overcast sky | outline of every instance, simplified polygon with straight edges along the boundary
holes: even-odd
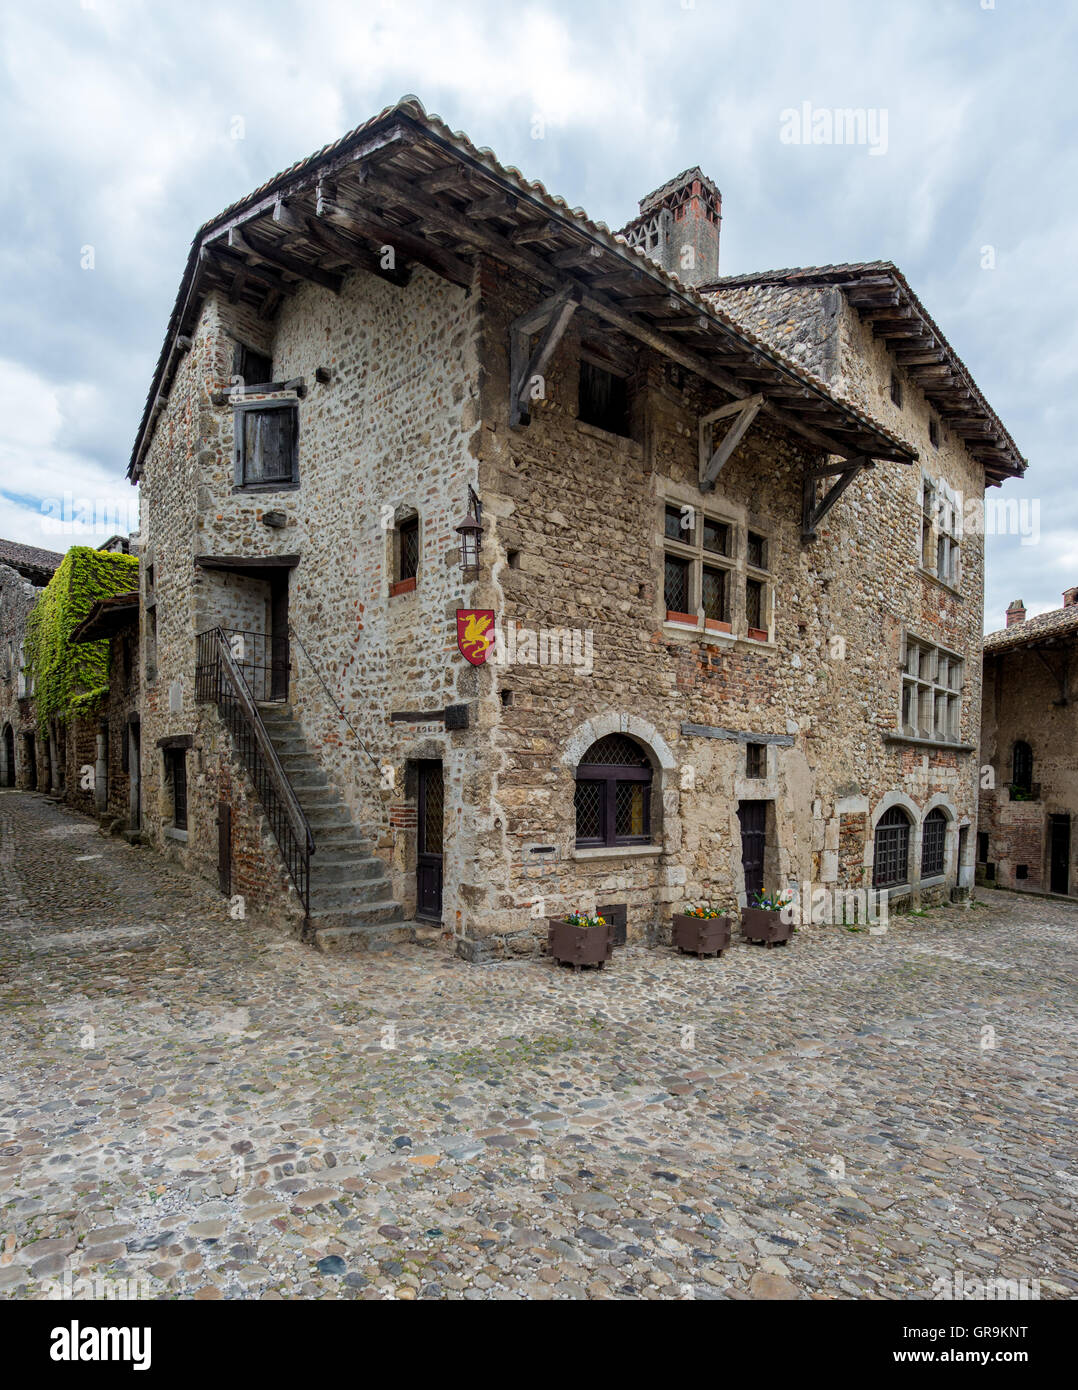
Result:
[[[392,0],[321,0],[311,4],[97,0],[40,0],[3,6],[0,191],[0,536],[61,551],[87,538],[46,532],[42,512],[67,494],[105,500],[124,517],[135,496],[123,476],[191,238],[202,221],[408,92],[478,143],[615,229],[633,216],[640,196],[697,162],[723,190],[722,272],[884,258],[899,264],[1030,461],[1026,479],[1002,490],[1040,504],[1039,543],[1004,536],[988,540],[987,622],[998,628],[1007,602],[1021,596],[1032,613],[1060,606],[1062,589],[1078,583],[1078,503],[1074,493],[1077,336],[1074,299],[1078,184],[1076,7],[1061,0],[904,0],[896,4],[835,0],[631,0],[537,4]],[[886,145],[797,145],[781,140],[785,110],[863,108],[886,119]]]

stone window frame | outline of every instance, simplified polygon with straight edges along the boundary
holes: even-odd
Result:
[[[257,397],[252,400],[232,400],[233,420],[233,493],[266,493],[298,489],[300,483],[299,465],[300,435],[299,399],[294,395],[275,397]],[[249,412],[262,413],[272,410],[291,410],[293,414],[291,473],[288,478],[249,482],[245,480],[244,436],[244,418]]]
[[[664,494],[660,500],[659,527],[662,540],[662,584],[664,624],[675,629],[689,629],[757,642],[771,642],[773,638],[775,588],[770,565],[774,537],[769,527],[755,519],[739,519],[719,504],[702,506]],[[668,556],[689,562],[689,610],[683,613],[666,607],[665,564]],[[709,618],[703,608],[703,572],[705,568],[720,569],[726,573],[726,618]],[[667,533],[667,516],[673,510],[692,516],[691,534],[692,541],[681,541]],[[710,521],[728,528],[729,546],[725,554],[704,546],[705,524]],[[767,621],[751,627],[748,622],[748,587],[751,582],[761,585],[760,614]],[[762,565],[750,563],[750,536],[758,537],[762,544]]]
[[[392,526],[388,527],[386,536],[387,552],[388,595],[392,597],[415,590],[422,575],[424,524],[419,508],[403,502],[394,509]],[[414,521],[416,536],[415,571],[409,575],[402,574],[402,526],[408,526]]]
[[[944,745],[961,743],[962,700],[965,688],[966,661],[961,655],[908,630],[904,630],[900,668],[900,699],[898,731],[902,736],[923,739]],[[939,729],[939,711],[941,698],[944,702],[946,730],[941,733]],[[917,671],[910,670],[913,652],[917,652]],[[906,718],[907,713],[911,712],[916,697],[916,720]],[[931,701],[931,716],[927,717],[926,704]]]
[[[581,783],[596,783],[600,785],[599,800],[599,816],[602,833],[597,837],[580,837],[578,819],[576,820],[574,844],[577,849],[592,849],[652,845],[652,806],[655,771],[650,750],[631,735],[618,731],[595,741],[584,753],[574,771],[574,779],[578,788]],[[618,835],[617,830],[617,794],[619,784],[641,785],[643,789],[642,804],[642,833]],[[588,753],[608,738],[618,738],[630,743],[641,756],[640,764],[622,763],[601,764],[587,762]]]
[[[919,567],[955,593],[959,593],[962,575],[961,552],[963,533],[959,493],[945,479],[922,471],[920,493],[921,533]]]
[[[573,832],[568,839],[568,857],[576,862],[610,858],[622,860],[654,857],[680,849],[681,831],[679,816],[678,760],[670,746],[655,727],[635,714],[609,711],[592,717],[576,727],[568,738],[560,764],[566,778],[563,803],[568,809]],[[634,740],[647,755],[652,771],[649,843],[602,845],[586,848],[575,846],[575,815],[573,811],[577,768],[586,752],[603,737],[611,733],[622,733]]]

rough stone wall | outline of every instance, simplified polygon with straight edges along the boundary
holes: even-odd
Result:
[[[1001,887],[1040,892],[1050,891],[1050,816],[1070,815],[1069,893],[1078,895],[1078,714],[1073,700],[1060,706],[1060,686],[1032,649],[1016,649],[986,655],[984,671],[981,762],[992,769],[994,787],[982,789],[979,829],[988,833],[988,862],[995,863],[995,881]],[[1013,748],[1018,739],[1029,743],[1033,756],[1033,781],[1040,794],[1031,801],[1011,801],[1009,789],[1013,773]],[[1059,665],[1064,648],[1057,647],[1047,653],[1049,660]],[[1026,868],[1026,877],[1018,878],[1019,865]]]
[[[468,486],[477,482],[473,439],[478,426],[475,304],[468,294],[421,269],[404,289],[360,273],[348,278],[340,295],[310,285],[296,291],[271,323],[213,296],[207,301],[144,464],[144,569],[153,563],[158,594],[158,679],[147,688],[143,728],[147,827],[158,842],[168,841],[158,738],[191,732],[204,753],[215,736],[216,715],[194,703],[194,633],[212,625],[258,624],[259,585],[194,567],[195,555],[301,556],[289,579],[289,617],[303,647],[292,648],[291,705],[328,775],[391,867],[397,899],[414,905],[415,826],[408,809],[408,759],[443,758],[446,784],[446,922],[462,916],[473,833],[474,731],[447,733],[439,719],[408,724],[390,722],[391,710],[436,712],[474,696],[475,674],[456,654],[455,610],[469,602],[454,528],[467,510]],[[257,492],[234,490],[231,406],[214,404],[214,393],[228,388],[235,339],[273,357],[275,381],[304,377],[307,391],[299,403],[299,487]],[[220,759],[204,756],[198,772],[189,771],[189,837],[171,849],[205,874],[216,876],[216,800],[225,781]],[[421,561],[412,591],[390,595],[394,523],[409,508],[419,513]],[[270,510],[285,512],[286,525],[272,530],[261,519]],[[263,843],[254,826],[246,827],[252,845]],[[314,379],[319,367],[331,370],[328,383]]]
[[[65,763],[64,800],[83,813],[128,821],[130,813],[130,764],[124,750],[127,743],[129,720],[139,715],[139,670],[137,629],[133,627],[109,638],[109,694],[95,715],[71,719],[64,729],[62,746]],[[96,789],[98,771],[97,737],[100,732],[106,735],[106,790],[104,806],[99,805]]]
[[[762,338],[773,343],[799,365],[831,385],[840,370],[840,341],[838,327],[844,303],[842,292],[836,288],[793,287],[786,285],[752,285],[721,291],[713,296],[717,304]]]
[[[594,633],[594,673],[588,677],[554,666],[485,667],[481,673],[483,729],[493,751],[479,801],[490,805],[478,843],[485,890],[467,929],[499,950],[525,951],[541,942],[544,916],[569,907],[627,903],[630,940],[657,934],[675,904],[705,898],[731,905],[744,898],[737,807],[739,799],[772,801],[765,866],[769,890],[805,881],[827,887],[870,884],[874,823],[890,804],[904,804],[913,817],[909,902],[938,895],[956,880],[958,828],[975,818],[975,767],[970,752],[891,742],[898,731],[903,637],[906,628],[966,656],[960,743],[976,747],[980,704],[981,546],[978,536],[964,546],[961,593],[950,591],[920,569],[920,469],[885,463],[853,483],[808,547],[800,541],[800,473],[807,456],[801,444],[759,418],[707,498],[697,491],[697,417],[722,399],[690,379],[679,385],[660,361],[623,343],[634,362],[634,440],[617,439],[576,420],[579,346],[610,336],[578,313],[553,359],[527,429],[507,429],[506,345],[509,321],[542,295],[489,269],[483,280],[484,356],[482,492],[486,508],[488,564],[476,603],[532,627],[585,627]],[[747,638],[742,587],[734,601],[733,634],[703,636],[664,622],[662,515],[665,500],[713,511],[768,536],[775,599],[767,643]],[[573,767],[592,739],[620,727],[652,750],[655,792],[654,847],[583,852],[574,848]],[[844,387],[903,433],[927,440],[927,408],[909,392],[910,418],[897,421],[880,405],[891,363],[869,338]],[[920,820],[937,803],[949,815],[945,878],[920,889]],[[763,783],[745,777],[744,740],[682,736],[682,721],[774,738]],[[969,494],[976,471],[960,447],[945,440],[932,463]],[[553,844],[557,862],[544,873],[529,867],[528,846]],[[853,351],[854,325],[843,325],[845,351]]]
[[[27,736],[32,736],[37,766],[37,785],[42,788],[48,786],[47,764],[41,741],[37,736],[36,713],[33,698],[19,698],[21,657],[26,631],[26,620],[42,591],[10,566],[0,565],[0,786],[9,785],[8,757],[4,732],[8,727],[12,731],[14,750],[14,785],[25,790],[31,785],[31,773],[27,759]]]

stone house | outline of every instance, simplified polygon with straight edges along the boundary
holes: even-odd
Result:
[[[51,784],[46,749],[39,740],[33,696],[33,683],[25,668],[25,642],[26,620],[38,597],[64,558],[63,554],[0,539],[0,786],[31,790]]]
[[[982,535],[961,526],[966,501],[1025,469],[1014,443],[897,269],[888,263],[719,278],[720,192],[697,168],[650,194],[623,233],[612,234],[405,100],[214,217],[195,236],[129,465],[142,490],[143,825],[153,841],[254,908],[294,912],[322,948],[363,945],[434,923],[471,959],[542,948],[545,917],[575,906],[609,911],[623,940],[661,939],[676,905],[703,898],[733,905],[760,891],[877,889],[897,902],[917,902],[972,883],[980,710]]]
[[[138,602],[138,560],[123,546],[110,542],[104,547],[71,546],[43,588],[37,591],[24,620],[25,683],[33,690],[34,735],[44,757],[40,788],[118,828],[134,815],[137,829],[139,686],[137,652]],[[133,729],[135,776],[130,776]]]
[[[1063,607],[1028,619],[1021,599],[1007,608],[1005,628],[986,635],[984,645],[981,763],[992,770],[991,787],[982,787],[976,851],[978,878],[985,883],[1017,890],[1077,896],[1075,819],[1078,815],[1078,714],[1071,689],[1078,647],[1078,587],[1063,592]]]
[[[93,642],[108,643],[108,689],[91,716],[75,717],[66,745],[68,800],[132,839],[139,835],[141,824],[139,673],[139,594],[138,587],[99,599],[72,632],[69,641],[77,645]],[[131,553],[125,545],[110,547],[111,553]],[[85,774],[92,767],[92,779]]]

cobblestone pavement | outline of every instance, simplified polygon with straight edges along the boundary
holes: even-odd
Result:
[[[217,894],[34,793],[0,795],[0,1295],[22,1298],[116,1289],[93,1279],[143,1281],[126,1289],[159,1297],[634,1298],[858,1297],[927,1298],[952,1290],[952,1280],[1038,1280],[1040,1298],[1078,1294],[1074,1230],[1078,1169],[1074,1143],[1076,907],[1065,903],[990,893],[986,905],[898,919],[884,936],[810,927],[778,951],[739,944],[713,962],[638,947],[619,951],[604,973],[572,973],[543,960],[474,967],[437,948],[405,948],[374,956],[323,958],[277,930],[231,919]]]

